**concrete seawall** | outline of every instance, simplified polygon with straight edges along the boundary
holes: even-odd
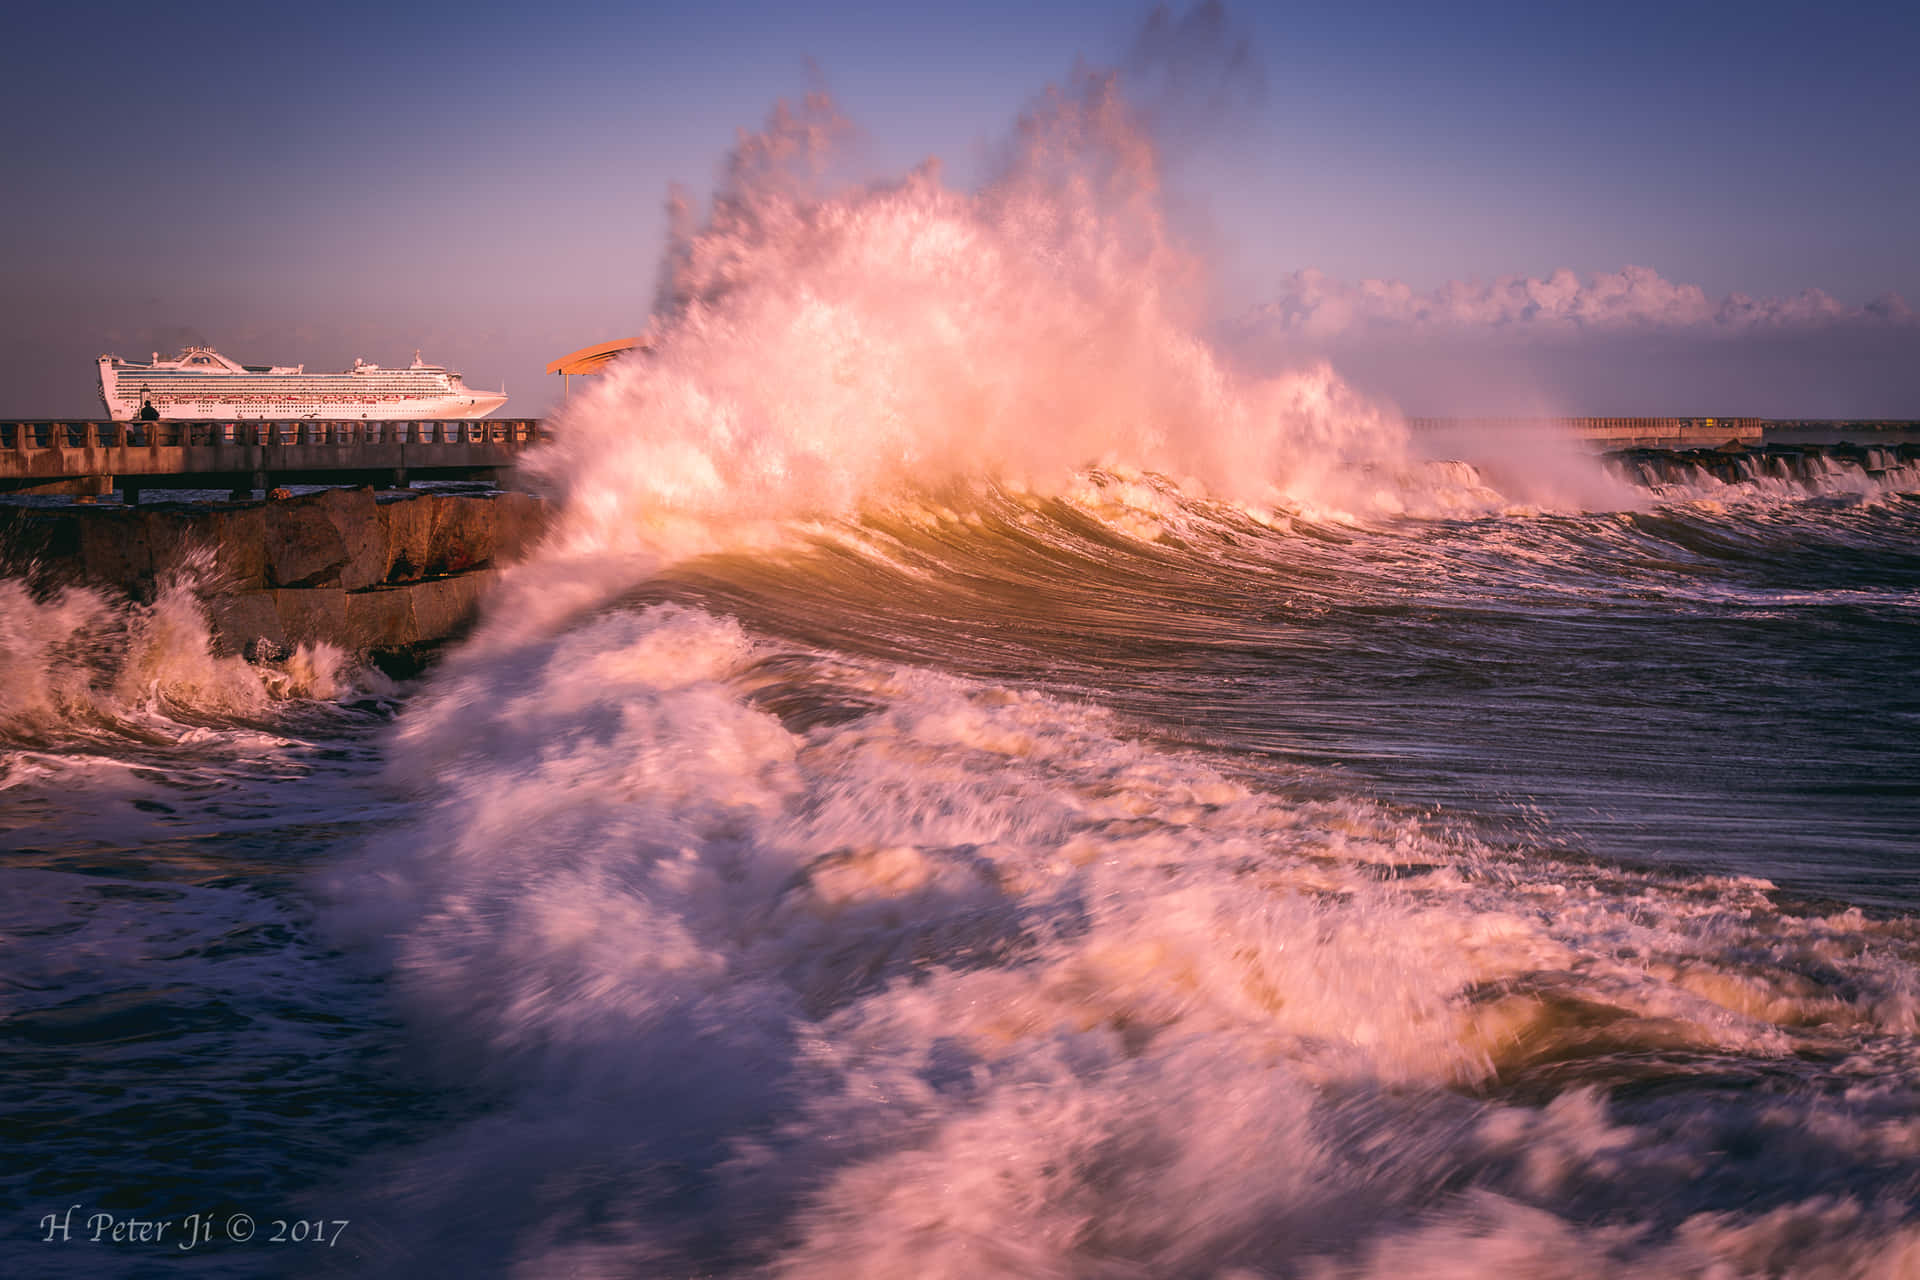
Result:
[[[224,653],[275,654],[301,643],[328,642],[393,672],[411,672],[441,644],[469,627],[495,569],[524,555],[547,525],[547,503],[525,494],[381,494],[364,489],[333,489],[291,499],[222,504],[156,504],[133,509],[113,507],[13,508],[0,511],[0,573],[28,578],[40,591],[81,584],[124,594],[137,602],[150,602],[170,575],[189,573],[212,621],[216,644]]]

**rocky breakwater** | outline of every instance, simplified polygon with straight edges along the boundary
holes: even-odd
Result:
[[[1634,448],[1607,454],[1610,464],[1626,478],[1650,487],[1696,484],[1708,479],[1726,485],[1771,481],[1787,482],[1812,488],[1851,477],[1864,477],[1885,483],[1913,477],[1920,464],[1920,444],[1906,442],[1879,444],[1750,444],[1733,442],[1714,448],[1690,449]]]
[[[416,671],[438,646],[468,627],[497,567],[522,555],[545,529],[548,511],[544,501],[515,491],[487,494],[385,493],[343,488],[267,502],[13,508],[0,515],[0,570],[27,578],[39,592],[77,584],[121,593],[138,603],[148,603],[171,582],[183,584],[202,599],[218,650],[257,658],[277,656],[300,644],[331,643],[396,675]]]

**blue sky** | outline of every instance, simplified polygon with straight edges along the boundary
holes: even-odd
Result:
[[[823,82],[861,131],[860,164],[879,177],[937,155],[954,185],[976,182],[1020,109],[1078,65],[1127,64],[1150,9],[1122,4],[836,5],[280,5],[30,4],[16,9],[0,64],[6,202],[0,252],[0,412],[24,416],[97,412],[90,360],[103,350],[136,357],[198,337],[250,362],[403,362],[415,347],[511,394],[510,412],[538,413],[559,389],[541,370],[556,354],[645,326],[671,182],[704,195],[738,129],[757,127],[774,101]],[[1920,416],[1920,325],[1884,297],[1920,307],[1920,9],[1891,3],[1550,5],[1503,3],[1227,6],[1226,28],[1245,43],[1263,91],[1236,95],[1227,117],[1168,134],[1165,154],[1178,220],[1216,264],[1219,322],[1258,357],[1321,352],[1415,413],[1500,411],[1472,379],[1435,377],[1476,363],[1565,412]],[[1656,314],[1606,282],[1633,266],[1651,273]],[[1500,298],[1559,298],[1547,314]]]

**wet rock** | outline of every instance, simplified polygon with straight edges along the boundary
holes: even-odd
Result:
[[[165,575],[196,560],[208,569],[196,579],[220,652],[276,661],[298,644],[324,642],[367,657],[392,674],[416,673],[437,647],[471,625],[483,593],[495,578],[490,565],[525,553],[546,530],[547,504],[526,494],[423,494],[377,501],[371,491],[337,489],[275,502],[204,506],[0,510],[0,567],[46,586],[84,582],[150,601]]]
[[[267,583],[273,587],[307,587],[338,584],[340,571],[350,560],[346,540],[323,506],[309,502],[287,501],[270,505],[267,520]]]
[[[421,636],[447,637],[461,633],[468,626],[478,609],[481,596],[497,575],[489,572],[476,572],[422,582],[409,587],[415,628]]]
[[[372,489],[364,488],[326,490],[309,498],[321,507],[340,532],[348,558],[340,571],[339,584],[350,592],[385,582],[388,565],[387,535]]]
[[[490,564],[493,558],[494,540],[491,505],[484,497],[464,495],[437,496],[435,507],[435,522],[428,562],[429,573],[453,574]]]
[[[291,649],[271,591],[253,590],[211,594],[204,602],[213,633],[216,652],[224,654],[237,653],[255,662],[276,660]]]
[[[518,492],[502,492],[490,498],[493,520],[493,557],[496,562],[505,563],[520,559],[530,552],[545,532],[549,521],[548,505],[534,496]]]
[[[90,582],[115,587],[137,601],[149,602],[155,597],[159,577],[186,562],[188,552],[205,544],[197,537],[193,518],[190,512],[166,508],[104,510],[86,515],[79,524],[80,573]]]
[[[428,495],[409,495],[381,503],[379,511],[387,539],[387,567],[384,581],[396,583],[418,580],[427,572],[432,550],[436,500]]]
[[[262,665],[283,661],[288,655],[288,651],[284,644],[276,642],[263,636],[256,636],[245,643],[242,652],[246,661],[256,665]]]
[[[389,586],[350,594],[346,602],[346,622],[348,647],[357,652],[380,652],[404,649],[438,636],[423,636],[416,624],[413,606],[414,586]]]
[[[345,647],[348,635],[346,591],[336,588],[275,589],[270,593],[286,638],[291,643],[313,644],[323,642]]]
[[[230,590],[255,590],[268,586],[267,509],[257,503],[211,510],[194,520],[193,538],[213,550],[222,588]]]

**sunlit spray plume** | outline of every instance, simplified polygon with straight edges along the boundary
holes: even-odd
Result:
[[[1257,751],[1310,751],[1331,671],[1378,659],[1360,715],[1389,726],[1412,660],[1422,686],[1457,653],[1423,647],[1428,605],[1472,614],[1463,679],[1481,680],[1488,637],[1543,615],[1563,640],[1569,596],[1595,580],[1538,566],[1609,561],[1638,535],[1626,522],[1472,522],[1414,537],[1275,536],[1205,495],[1372,514],[1420,499],[1403,433],[1323,369],[1271,382],[1240,378],[1196,336],[1205,273],[1166,229],[1154,150],[1108,79],[1085,76],[1022,119],[999,178],[973,194],[947,189],[931,165],[888,187],[828,183],[841,121],[816,97],[743,142],[705,224],[675,238],[650,353],[618,369],[568,410],[533,469],[568,502],[548,553],[509,576],[483,633],[437,670],[397,725],[386,780],[410,808],[324,872],[325,922],[413,1026],[408,1052],[443,1064],[469,1112],[352,1175],[387,1211],[381,1271],[822,1276],[1412,1274],[1403,1235],[1487,1274],[1508,1258],[1624,1257],[1608,1274],[1700,1274],[1706,1265],[1634,1261],[1707,1228],[1737,1233],[1754,1165],[1721,1158],[1753,1125],[1646,1144],[1605,1092],[1655,1061],[1723,1065],[1833,1057],[1838,1026],[1886,1044],[1913,1031],[1909,925],[1783,913],[1767,881],[1654,875],[1480,841],[1475,821],[1372,802],[1336,771],[1256,764],[1225,739],[1193,753],[1162,748],[1268,697],[1300,700]],[[873,558],[735,556],[688,569],[657,598],[590,606],[661,558],[848,516],[827,551],[866,545]],[[1839,1152],[1879,1116],[1830,1106],[1802,1124],[1785,1104],[1766,1153]],[[1868,1274],[1893,1228],[1861,1233],[1826,1186],[1793,1230],[1850,1247],[1835,1274]],[[1099,508],[1158,497],[1192,537],[1139,556]],[[1592,1186],[1654,1187],[1665,1219],[1596,1227]],[[1870,1157],[1904,1172],[1913,1134],[1892,1124]],[[1060,495],[1042,503],[977,492],[991,484]],[[891,615],[873,602],[900,583],[914,592]]]
[[[898,182],[824,190],[833,149],[848,127],[822,94],[781,110],[737,147],[704,226],[676,233],[649,354],[626,360],[558,417],[555,444],[530,460],[529,471],[566,502],[556,547],[594,553],[626,548],[678,554],[737,537],[752,523],[837,516],[984,483],[1056,493],[1089,464],[1150,469],[1213,497],[1364,513],[1401,507],[1404,497],[1381,492],[1404,461],[1399,422],[1352,392],[1325,366],[1262,381],[1236,376],[1199,337],[1206,273],[1166,230],[1155,148],[1109,75],[1083,73],[1021,117],[998,177],[974,193],[949,189],[931,160]]]

